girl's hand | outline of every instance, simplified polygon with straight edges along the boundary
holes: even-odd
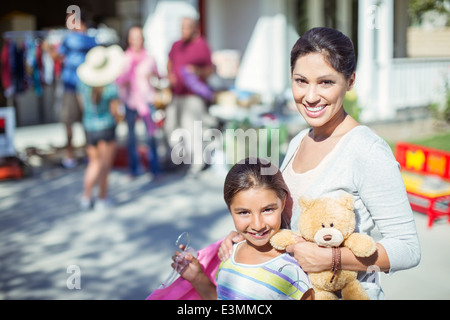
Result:
[[[330,248],[326,248],[320,247],[316,244],[312,242],[307,241],[299,236],[299,242],[286,248],[286,252],[293,253],[295,258],[302,269],[306,272],[319,272],[331,269],[332,259],[332,251]]]
[[[176,251],[172,259],[174,261],[171,265],[184,279],[192,283],[201,275],[203,274],[202,268],[198,260],[192,254],[188,252],[182,257],[181,252]],[[184,250],[184,246],[182,244],[179,249]]]
[[[222,242],[219,249],[218,256],[221,261],[224,261],[231,257],[233,247],[233,243],[237,243],[244,240],[244,237],[235,231],[231,231],[229,234]]]

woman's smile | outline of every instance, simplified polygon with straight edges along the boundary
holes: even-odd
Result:
[[[311,53],[307,55],[300,57],[297,61],[293,70],[292,79],[292,86],[294,99],[298,109],[310,126],[315,127],[320,127],[325,125],[338,114],[345,112],[343,108],[343,103],[346,92],[352,88],[354,78],[346,80],[344,76],[332,68],[321,53]]]
[[[326,109],[328,105],[322,105],[316,106],[314,107],[303,104],[304,108],[305,107],[307,115],[312,118],[316,118],[322,116],[326,111]]]

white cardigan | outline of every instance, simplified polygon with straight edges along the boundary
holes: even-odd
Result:
[[[389,275],[400,270],[408,269],[417,266],[420,260],[421,252],[412,211],[408,199],[397,161],[387,143],[366,126],[358,126],[346,134],[331,153],[314,169],[303,174],[297,174],[292,169],[292,161],[302,140],[310,129],[303,130],[291,141],[285,158],[280,168],[293,197],[294,204],[299,200],[294,198],[303,195],[315,198],[326,196],[336,197],[344,191],[353,195],[355,202],[355,213],[357,217],[356,231],[373,236],[386,250],[390,263]],[[370,273],[360,273],[358,278],[362,281],[372,299],[384,298],[382,290],[378,285],[377,277]],[[298,229],[297,224],[301,209],[296,205],[293,210],[291,225],[294,230]],[[301,186],[303,182],[308,184],[301,194],[296,193],[296,186]],[[311,173],[315,176],[311,180]]]

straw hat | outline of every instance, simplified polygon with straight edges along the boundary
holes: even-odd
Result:
[[[91,49],[87,54],[85,60],[77,69],[77,75],[81,81],[89,86],[96,87],[104,86],[115,81],[122,71],[124,59],[124,53],[120,46],[116,45],[113,45],[108,47],[98,46]]]

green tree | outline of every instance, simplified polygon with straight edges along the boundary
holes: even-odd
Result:
[[[450,0],[410,0],[409,7],[409,13],[412,20],[412,25],[421,25],[425,13],[431,11],[435,11],[439,13],[447,15],[448,19],[447,20],[447,25],[450,25]]]

